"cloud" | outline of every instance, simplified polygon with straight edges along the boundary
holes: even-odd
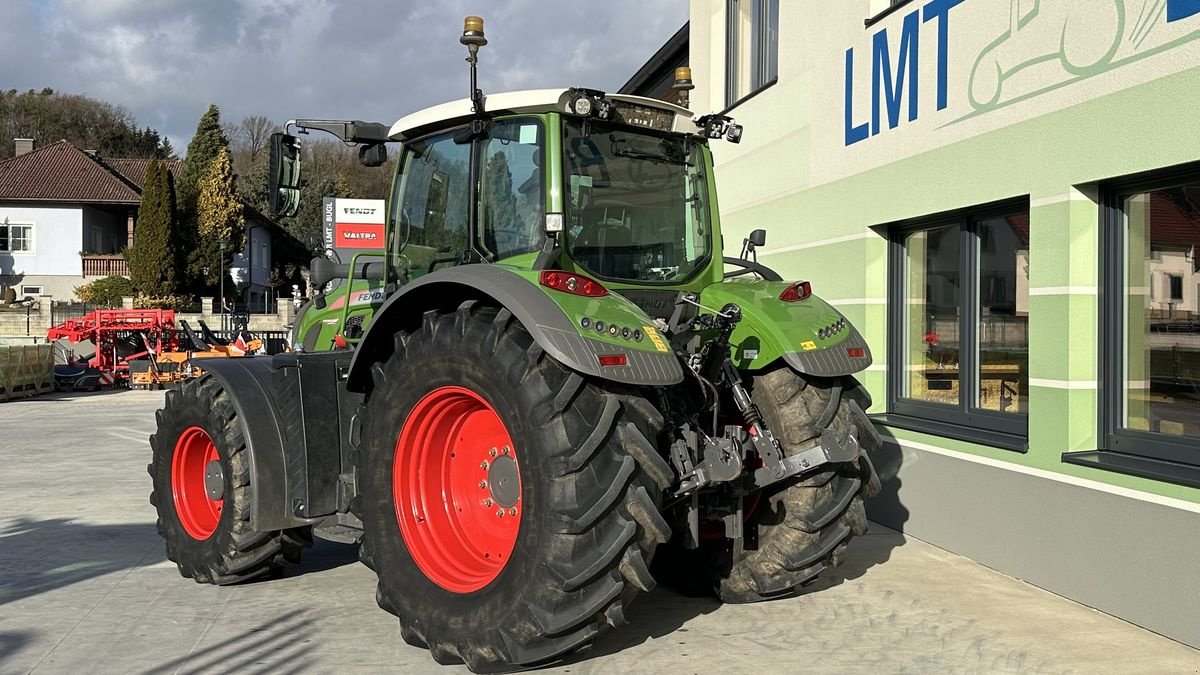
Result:
[[[483,14],[489,43],[481,52],[480,85],[487,91],[578,85],[615,91],[688,19],[686,0],[611,0],[605,3],[541,0],[498,0],[494,2],[395,0],[11,0],[6,4],[5,39],[0,42],[0,86],[20,89],[50,87],[63,92],[87,94],[128,108],[140,122],[169,135],[178,148],[184,147],[206,105],[215,101],[230,122],[255,113],[280,121],[297,117],[343,117],[389,122],[423,107],[468,95],[465,49],[458,43],[463,15]]]

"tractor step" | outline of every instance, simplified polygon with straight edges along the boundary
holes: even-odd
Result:
[[[362,536],[362,530],[345,525],[334,523],[332,524],[322,524],[314,527],[313,534],[322,539],[339,543],[348,544],[358,543]]]

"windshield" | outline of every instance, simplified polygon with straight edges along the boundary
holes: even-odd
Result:
[[[564,158],[568,196],[566,211],[566,249],[571,258],[590,273],[603,278],[644,282],[674,283],[684,281],[705,264],[711,249],[703,155],[695,140],[685,137],[660,135],[591,121],[569,120],[565,123]]]

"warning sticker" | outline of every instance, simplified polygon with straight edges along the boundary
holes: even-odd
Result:
[[[809,351],[817,349],[816,343],[812,341],[803,341],[800,346],[805,351]]]
[[[659,352],[668,352],[669,350],[667,344],[657,332],[655,328],[651,326],[643,326],[643,330],[646,336],[650,339],[652,343]]]

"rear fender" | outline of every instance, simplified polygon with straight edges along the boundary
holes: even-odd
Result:
[[[386,358],[393,348],[395,332],[417,330],[424,313],[431,310],[451,311],[467,300],[483,301],[510,311],[543,350],[566,367],[586,375],[628,384],[656,386],[678,384],[684,377],[677,358],[662,341],[660,349],[654,349],[650,341],[625,347],[618,338],[598,339],[582,335],[575,322],[547,293],[523,275],[532,273],[507,268],[502,265],[477,264],[440,269],[404,286],[379,309],[354,356],[346,386],[352,391],[365,392],[370,388],[369,367]],[[643,329],[654,324],[635,305],[619,295],[611,295],[593,300],[600,307],[596,312],[625,316],[629,325]],[[625,355],[626,366],[601,367],[597,357],[601,355]]]
[[[742,370],[760,370],[781,359],[798,372],[808,375],[826,377],[849,375],[866,369],[872,362],[871,352],[864,338],[836,309],[815,295],[799,302],[784,302],[778,298],[790,282],[754,281],[727,281],[707,288],[701,294],[701,304],[716,310],[731,302],[741,307],[743,317],[731,337],[731,355],[735,365]],[[821,331],[840,322],[840,328],[823,337]],[[859,350],[863,356],[850,357],[851,350]]]

